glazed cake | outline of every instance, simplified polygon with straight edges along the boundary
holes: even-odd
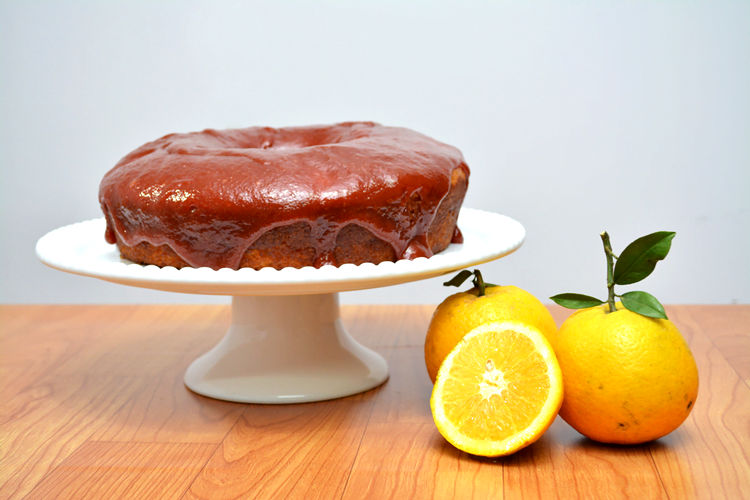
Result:
[[[408,129],[382,126],[371,122],[352,122],[326,126],[274,128],[262,127],[168,135],[146,144],[124,157],[101,181],[99,197],[107,225],[105,240],[117,245],[122,256],[132,262],[161,266],[227,268],[276,268],[371,263],[430,256],[462,238],[455,223],[468,185],[469,170],[459,150]]]

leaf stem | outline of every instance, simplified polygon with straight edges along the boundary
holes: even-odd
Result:
[[[475,278],[473,279],[473,283],[479,290],[478,296],[480,297],[485,295],[485,290],[486,286],[481,274],[481,273],[477,268],[474,271]]]
[[[610,240],[608,233],[605,231],[600,234],[602,239],[607,260],[607,280],[608,296],[607,303],[609,307],[609,312],[616,312],[614,286],[614,280],[613,276],[614,272],[614,260],[615,256],[612,250]]]

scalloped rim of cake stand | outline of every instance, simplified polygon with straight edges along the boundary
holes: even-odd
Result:
[[[58,270],[126,285],[172,292],[215,295],[292,295],[339,292],[387,286],[430,278],[500,258],[517,250],[525,241],[525,230],[521,224],[506,216],[463,207],[459,213],[458,224],[464,237],[464,244],[452,244],[445,250],[429,258],[372,264],[314,267],[257,270],[246,268],[235,270],[230,269],[190,268],[176,269],[172,267],[143,266],[121,258],[116,246],[104,242],[105,222],[103,218],[70,225],[52,231],[38,240],[35,253],[43,263]]]

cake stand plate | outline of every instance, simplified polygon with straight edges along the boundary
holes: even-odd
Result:
[[[173,292],[232,296],[232,323],[225,337],[212,350],[195,360],[187,369],[184,380],[188,388],[205,396],[228,401],[255,403],[289,403],[327,400],[363,392],[383,383],[388,377],[387,364],[381,356],[357,343],[341,325],[338,292],[387,286],[434,277],[500,258],[518,249],[524,241],[525,231],[519,223],[502,215],[462,208],[457,221],[464,237],[464,244],[455,244],[430,258],[358,265],[346,264],[339,267],[307,268],[222,270],[144,266],[122,259],[115,246],[104,242],[105,220],[99,219],[75,224],[52,231],[37,241],[36,254],[43,263],[58,270],[126,285]]]

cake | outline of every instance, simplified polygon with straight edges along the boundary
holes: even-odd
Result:
[[[122,257],[136,263],[155,266],[227,268],[277,268],[372,263],[429,257],[462,238],[455,223],[468,185],[469,170],[459,150],[411,130],[365,122],[351,122],[332,125],[278,128],[258,127],[168,135],[139,147],[121,160],[103,177],[98,198],[106,219],[106,241],[117,245]]]

